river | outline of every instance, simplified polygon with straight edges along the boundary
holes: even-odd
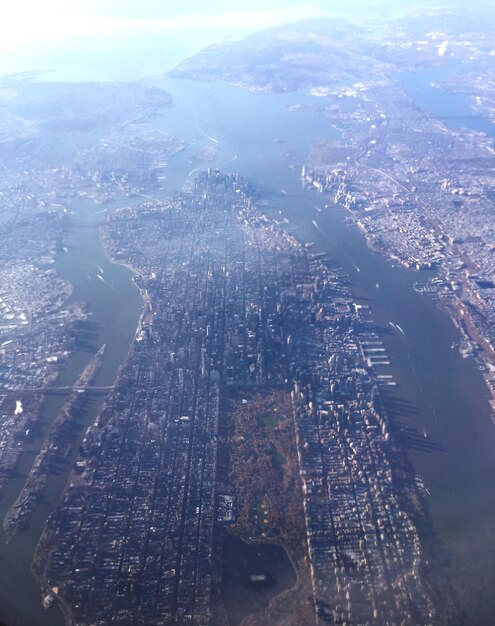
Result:
[[[74,383],[91,357],[104,342],[107,346],[103,364],[94,382],[96,386],[113,385],[118,368],[124,359],[134,334],[142,307],[142,299],[131,279],[131,272],[124,267],[110,263],[106,257],[98,233],[101,208],[89,201],[76,201],[71,208],[77,213],[67,233],[65,244],[67,251],[59,251],[56,260],[56,271],[75,286],[70,301],[82,301],[87,303],[91,315],[88,320],[77,325],[75,347],[57,381],[57,387]],[[66,462],[48,477],[44,501],[36,508],[28,530],[17,535],[6,545],[2,531],[0,535],[0,621],[18,626],[59,626],[65,622],[56,606],[45,611],[40,604],[41,592],[31,573],[30,564],[38,541],[47,518],[57,503],[71,467],[77,455],[77,448],[87,425],[96,414],[106,394],[99,392],[88,393],[83,410],[79,412],[71,436],[72,448]],[[34,459],[34,452],[40,445],[49,425],[66,399],[66,394],[54,393],[48,395],[42,409],[40,422],[34,429],[29,452],[22,454],[17,478],[11,481],[0,502],[0,514],[1,518],[17,496]],[[104,278],[104,282],[98,278],[98,274]]]
[[[488,582],[483,590],[460,566],[474,547],[484,554],[483,568],[495,560],[495,543],[484,540],[495,511],[495,493],[492,487],[495,464],[495,439],[484,381],[474,361],[462,358],[452,346],[460,338],[449,318],[430,300],[411,289],[418,274],[393,266],[369,248],[360,232],[345,222],[345,212],[337,208],[325,209],[326,197],[301,188],[298,165],[303,162],[314,139],[336,139],[339,135],[322,116],[309,107],[287,108],[291,105],[314,104],[314,100],[300,93],[253,95],[247,91],[221,83],[207,84],[175,79],[154,81],[172,94],[175,104],[154,120],[157,127],[189,142],[189,148],[171,159],[167,178],[159,198],[180,189],[195,168],[187,157],[206,148],[219,148],[212,166],[241,172],[268,202],[267,213],[288,220],[286,227],[301,240],[314,243],[314,250],[327,252],[337,261],[350,279],[355,300],[372,305],[373,317],[391,360],[390,373],[398,384],[386,393],[386,407],[394,416],[412,464],[431,492],[430,504],[433,527],[450,560],[450,574],[469,621],[475,595],[492,593]],[[127,269],[108,262],[96,233],[100,208],[81,200],[72,206],[77,214],[67,236],[68,250],[57,257],[57,271],[75,285],[73,298],[89,303],[92,316],[79,335],[82,341],[69,360],[59,382],[65,384],[75,380],[92,353],[103,343],[108,345],[105,361],[95,384],[111,385],[130,345],[143,303]],[[47,516],[58,502],[73,456],[57,475],[49,477],[46,501],[37,508],[31,527],[6,546],[0,540],[0,558],[3,566],[0,575],[0,620],[20,626],[58,626],[63,623],[56,607],[46,612],[39,605],[40,592],[30,573],[30,560]],[[63,397],[50,395],[43,410],[42,423],[44,431],[63,401]],[[75,442],[95,414],[104,396],[94,397],[81,419]],[[22,487],[22,477],[12,481],[1,502],[1,514]],[[32,452],[22,456],[20,474],[26,474],[33,459]],[[32,447],[41,442],[41,428]]]

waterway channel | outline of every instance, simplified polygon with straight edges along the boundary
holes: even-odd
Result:
[[[469,621],[473,598],[492,593],[489,584],[482,590],[461,566],[476,550],[484,555],[477,567],[488,567],[495,559],[495,542],[488,543],[489,525],[495,513],[495,494],[492,487],[495,464],[495,435],[484,382],[474,360],[463,359],[453,347],[460,338],[449,318],[430,299],[415,292],[411,286],[419,275],[394,266],[370,250],[358,229],[346,223],[344,210],[324,207],[329,200],[316,192],[302,189],[298,169],[315,138],[332,140],[339,136],[322,115],[308,107],[292,106],[315,103],[302,93],[254,95],[234,86],[167,79],[153,83],[170,91],[176,104],[156,118],[155,126],[189,142],[189,149],[171,159],[165,184],[158,196],[162,197],[180,189],[195,167],[186,157],[207,147],[219,148],[212,166],[238,171],[248,179],[268,203],[266,209],[272,216],[286,221],[284,226],[303,241],[314,243],[314,250],[330,253],[348,277],[356,300],[372,306],[373,318],[391,360],[390,373],[398,384],[386,393],[386,407],[395,418],[410,459],[430,491],[430,505],[434,531],[450,557],[449,571]],[[86,301],[92,314],[81,336],[90,341],[73,352],[59,381],[62,385],[74,381],[90,356],[103,342],[109,346],[96,385],[111,385],[131,343],[143,304],[128,269],[108,262],[96,232],[101,207],[80,201],[73,206],[77,216],[67,235],[67,251],[58,254],[57,271],[75,285],[74,299]],[[49,478],[46,501],[37,508],[31,527],[5,546],[0,536],[0,621],[19,626],[59,626],[64,622],[55,607],[45,613],[39,604],[40,592],[30,572],[30,562],[46,518],[58,501],[75,454],[77,439],[95,414],[104,396],[93,397],[74,437],[74,452],[60,472]],[[2,515],[18,493],[34,456],[30,452],[22,456],[19,478],[13,479],[0,503]],[[42,434],[64,400],[61,396],[50,396],[44,406],[40,429],[31,447],[39,446]]]

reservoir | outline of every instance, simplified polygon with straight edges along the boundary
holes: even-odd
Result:
[[[229,619],[229,626],[238,626],[246,616],[259,611],[268,606],[271,598],[289,588],[296,582],[295,572],[285,550],[280,546],[273,544],[248,544],[236,537],[227,536],[223,541],[222,550],[222,597]]]
[[[412,284],[420,278],[417,273],[397,268],[369,249],[360,231],[347,224],[345,211],[335,207],[325,208],[328,198],[300,186],[299,168],[315,139],[335,140],[340,134],[313,107],[316,101],[303,93],[255,95],[242,89],[220,83],[209,84],[175,79],[167,79],[153,82],[170,92],[176,104],[155,118],[156,127],[188,142],[188,149],[170,159],[166,180],[157,196],[165,198],[193,178],[198,165],[187,158],[210,147],[216,151],[210,166],[236,171],[249,180],[267,203],[265,210],[302,241],[314,243],[313,251],[327,253],[340,265],[350,284],[356,301],[371,306],[375,325],[392,364],[388,372],[398,384],[384,392],[386,407],[396,422],[396,429],[410,459],[431,494],[429,500],[434,533],[445,552],[446,566],[468,623],[481,623],[479,610],[493,616],[491,567],[495,559],[495,546],[491,525],[495,512],[495,493],[492,486],[495,467],[495,436],[485,384],[474,360],[463,359],[453,347],[460,337],[447,315],[439,310],[434,301],[413,291]],[[57,270],[75,285],[74,300],[87,302],[91,315],[79,328],[78,343],[59,380],[61,385],[74,381],[92,354],[104,343],[109,347],[95,385],[111,386],[130,346],[143,304],[128,269],[108,262],[97,234],[101,208],[86,201],[77,201],[72,207],[76,213],[67,233],[67,252],[58,253]],[[77,451],[77,443],[106,395],[93,393],[74,433],[74,446],[65,466],[48,479],[46,500],[38,506],[30,527],[6,545],[0,540],[0,621],[19,626],[58,626],[64,623],[56,606],[46,611],[41,608],[39,587],[30,574],[31,559],[46,519],[57,503]],[[18,477],[12,480],[0,503],[2,515],[18,493],[35,456],[26,453],[22,458]],[[65,398],[53,395],[47,399],[33,449],[42,442],[42,432],[55,417]]]

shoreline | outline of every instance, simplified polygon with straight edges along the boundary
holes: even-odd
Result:
[[[48,555],[55,537],[55,531],[49,527],[50,517],[55,514],[58,507],[63,501],[69,487],[75,468],[71,467],[65,484],[54,510],[45,525],[35,549],[31,565],[32,574],[43,592],[52,594],[62,613],[65,621],[65,626],[76,626],[72,610],[68,602],[64,598],[62,591],[54,595],[49,582],[45,576],[43,563],[48,562]],[[133,278],[141,274],[128,263],[121,263],[110,255],[105,237],[102,231],[102,225],[98,225],[98,232],[106,259],[112,264],[126,267],[132,274],[131,280],[140,294],[142,301],[141,311],[131,343],[123,361],[118,368],[114,381],[117,381],[123,368],[128,360],[146,313],[147,298]],[[102,406],[87,427],[89,427],[96,422],[108,399],[108,395]]]
[[[488,339],[479,333],[474,324],[465,301],[460,298],[458,294],[453,293],[451,298],[436,294],[432,296],[438,309],[444,311],[449,317],[460,336],[460,340],[468,340],[474,343],[481,351],[481,355],[467,355],[473,358],[478,358],[483,361],[483,365],[486,371],[494,371],[495,365],[495,351],[490,345]],[[336,204],[341,208],[346,210],[352,217],[352,223],[363,235],[370,250],[378,254],[389,262],[396,262],[404,269],[416,272],[420,276],[421,270],[414,268],[407,264],[399,257],[376,244],[373,236],[358,224],[356,214],[351,210]],[[482,370],[482,374],[487,392],[490,397],[490,404],[492,408],[492,419],[495,425],[495,387],[491,388],[486,375]],[[467,286],[462,282],[463,289]]]

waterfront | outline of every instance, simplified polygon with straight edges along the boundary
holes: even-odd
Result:
[[[301,189],[297,165],[303,161],[314,138],[334,139],[337,134],[322,117],[310,109],[286,110],[286,105],[311,102],[299,94],[257,95],[226,85],[208,85],[168,79],[161,84],[173,94],[176,105],[157,120],[157,125],[190,142],[189,154],[215,143],[220,150],[213,166],[240,171],[269,202],[268,213],[288,220],[286,227],[303,241],[314,242],[314,250],[328,252],[349,277],[356,298],[363,304],[371,304],[374,318],[392,364],[390,371],[399,386],[386,394],[387,407],[396,418],[412,462],[431,493],[430,504],[435,531],[447,549],[452,560],[451,572],[459,588],[470,584],[468,578],[456,568],[473,542],[479,547],[479,525],[493,518],[495,502],[490,485],[495,462],[495,447],[485,386],[473,360],[464,359],[450,347],[460,339],[447,315],[439,311],[433,301],[416,293],[411,287],[419,274],[394,267],[369,249],[361,233],[345,224],[345,212],[337,208],[324,209],[326,197]],[[97,226],[93,214],[101,209],[83,201],[77,205],[78,215],[68,235],[68,253],[60,252],[57,264],[60,274],[75,285],[74,299],[87,301],[93,314],[85,330],[90,332],[91,352],[106,342],[109,350],[96,384],[111,384],[131,342],[142,305],[128,270],[108,263],[96,234]],[[18,625],[37,623],[57,626],[56,608],[44,613],[39,602],[40,593],[29,571],[30,559],[46,517],[57,501],[71,464],[67,462],[61,473],[48,479],[48,502],[38,507],[29,530],[1,549],[3,567],[0,603],[8,609],[0,617],[7,622],[16,611]],[[164,195],[180,188],[193,167],[183,152],[170,162]],[[84,348],[74,353],[59,380],[61,385],[74,381],[90,355]],[[45,424],[52,420],[64,398],[52,395],[44,407]],[[15,478],[2,500],[2,508],[14,499],[23,482]],[[81,421],[88,422],[102,398],[97,397]],[[20,474],[25,474],[33,457],[24,454]],[[403,329],[404,335],[391,326],[390,321]],[[492,556],[487,548],[485,557],[489,563]],[[99,272],[106,282],[97,278]]]
[[[86,303],[91,314],[88,320],[78,324],[75,347],[56,383],[57,386],[66,386],[74,382],[92,355],[105,342],[108,347],[104,361],[95,381],[95,386],[113,385],[118,368],[124,359],[135,331],[142,306],[141,296],[131,280],[131,273],[126,268],[110,263],[106,257],[98,235],[98,220],[101,207],[84,200],[73,204],[76,216],[67,233],[64,250],[59,251],[56,261],[57,271],[74,285],[75,289],[70,301]],[[84,405],[73,425],[70,450],[65,462],[49,475],[44,492],[44,500],[36,508],[27,531],[18,534],[6,545],[2,529],[0,539],[0,558],[2,565],[0,592],[0,619],[8,624],[14,623],[19,626],[56,626],[65,623],[56,605],[46,611],[41,606],[41,590],[31,574],[31,560],[46,519],[56,506],[70,469],[77,455],[78,444],[87,425],[96,414],[106,395],[96,391],[88,394]],[[35,455],[34,450],[38,450],[49,427],[66,398],[66,393],[50,392],[42,408],[41,419],[34,429],[30,451],[22,456],[16,477],[12,479],[0,502],[0,511],[2,518],[22,487]],[[98,273],[105,277],[105,282],[97,278]]]

